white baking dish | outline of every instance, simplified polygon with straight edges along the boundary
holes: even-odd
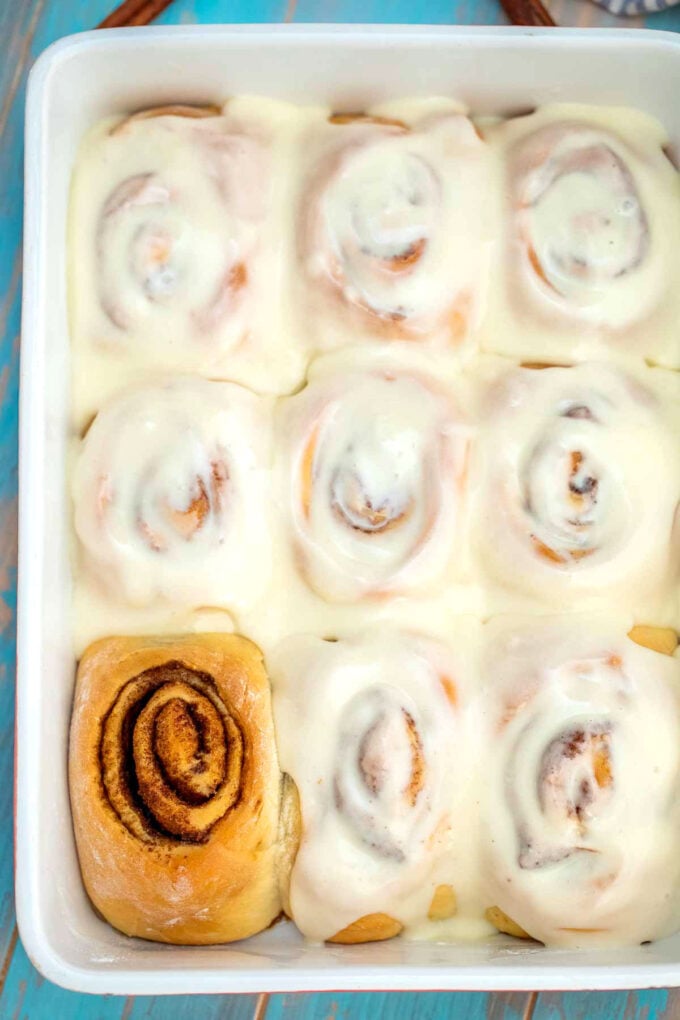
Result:
[[[67,741],[74,672],[69,627],[68,505],[64,485],[68,396],[68,345],[64,246],[70,173],[79,139],[89,126],[102,116],[171,101],[211,102],[233,93],[253,92],[302,101],[322,101],[348,111],[402,95],[444,93],[461,98],[477,113],[509,113],[554,99],[638,106],[662,119],[680,149],[680,35],[644,31],[282,26],[211,27],[95,32],[63,39],[42,55],[31,75],[27,108],[25,272],[21,375],[20,498],[20,568],[17,696],[16,898],[21,937],[33,962],[50,980],[74,989],[102,993],[236,992],[335,989],[446,989],[615,988],[680,985],[680,936],[636,949],[590,952],[550,950],[497,936],[482,944],[446,945],[401,941],[354,947],[307,946],[289,923],[233,947],[181,949],[124,938],[96,916],[82,888],[71,827],[66,774]]]

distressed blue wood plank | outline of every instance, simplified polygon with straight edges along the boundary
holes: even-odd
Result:
[[[669,993],[666,989],[626,992],[556,993],[543,993],[538,997],[533,1014],[533,1020],[595,1020],[666,1020],[679,1016],[677,1011],[669,1012]],[[679,1000],[674,999],[676,1007]]]
[[[277,22],[285,19],[288,0],[177,0],[156,20],[155,24],[185,24],[200,23],[204,24]]]
[[[3,60],[0,69],[0,134],[4,126],[6,113],[12,101],[26,63],[27,49],[33,34],[34,26],[40,14],[40,5],[14,5],[7,3],[0,6],[0,37],[3,41]]]
[[[376,23],[450,24],[505,24],[506,20],[496,0],[428,0],[428,2],[414,3],[407,0],[322,0],[297,0],[293,12],[293,20],[297,22],[320,21],[325,22]]]
[[[157,19],[153,24],[238,23],[276,22],[284,19],[288,0],[202,0],[175,0]],[[61,3],[49,2],[40,19],[37,37],[47,40],[44,45],[64,35],[93,28],[116,6],[116,0],[89,0],[79,3],[74,0]]]
[[[20,296],[21,162],[15,154],[20,146],[20,119],[17,115],[21,101],[20,92],[31,41],[40,12],[40,5],[6,5],[0,9],[0,32],[5,56],[0,65],[0,178],[3,182],[0,207],[4,230],[0,233],[0,816],[3,820],[0,830],[0,973],[4,972],[16,942],[13,901],[12,794],[16,580],[17,398],[18,388],[18,348]]]
[[[443,24],[505,24],[507,21],[497,0],[431,0],[417,4],[404,0],[303,0],[290,0],[295,22],[320,22]],[[643,24],[650,28],[680,32],[680,5],[667,11],[649,16],[644,22],[640,19],[611,17],[594,3],[569,0],[547,0],[548,5],[562,26],[578,26],[637,27]]]
[[[241,995],[227,996],[187,995],[175,997],[170,1002],[167,998],[157,997],[139,997],[127,999],[126,1011],[120,1020],[200,1020],[253,1020],[259,996]]]
[[[375,993],[360,994],[340,993],[278,995],[270,997],[265,1014],[266,1020],[358,1020],[443,1020],[450,1018],[457,1020],[523,1020],[528,1012],[529,996],[523,994],[443,993]]]

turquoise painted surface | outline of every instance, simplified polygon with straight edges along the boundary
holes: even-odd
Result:
[[[116,4],[113,0],[0,0],[0,349],[0,1020],[194,1020],[290,1020],[294,1017],[303,1020],[445,1020],[667,1020],[680,1017],[680,994],[675,992],[500,994],[494,995],[458,993],[396,994],[392,993],[252,996],[189,996],[172,999],[92,997],[65,992],[45,981],[31,966],[17,936],[13,903],[12,835],[12,791],[16,581],[17,414],[23,150],[23,109],[27,69],[39,53],[59,36],[93,27]],[[160,19],[160,23],[300,21],[450,23],[493,24],[505,22],[495,0],[227,0],[176,0]],[[561,24],[612,24],[594,5],[576,0],[548,0]],[[680,7],[649,19],[648,26],[680,32]]]

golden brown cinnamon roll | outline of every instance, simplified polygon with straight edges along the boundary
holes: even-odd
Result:
[[[676,549],[674,523],[680,492],[680,472],[676,466],[673,400],[677,400],[677,383],[665,373],[649,370],[635,376],[603,363],[535,370],[521,368],[503,372],[487,390],[483,403],[484,428],[478,467],[478,503],[475,514],[477,541],[487,568],[501,584],[548,602],[577,608],[592,604],[648,608],[665,597],[676,574],[673,565]]]
[[[207,605],[230,608],[250,604],[265,584],[270,570],[266,505],[269,433],[268,402],[233,384],[177,377],[160,384],[132,388],[105,407],[97,416],[80,447],[72,484],[76,529],[89,571],[112,596],[137,606],[161,603],[189,608]]]
[[[598,356],[598,351],[629,353],[676,367],[680,364],[680,348],[670,331],[680,309],[680,276],[674,251],[680,224],[680,177],[664,154],[665,136],[660,124],[637,111],[556,105],[544,107],[531,115],[504,122],[487,134],[502,163],[508,201],[503,213],[506,224],[506,246],[500,257],[498,316],[489,325],[487,347],[505,354],[554,359],[565,353],[579,357]]]
[[[428,638],[388,629],[379,636],[366,634],[333,642],[311,637],[290,638],[271,656],[277,738],[283,771],[291,776],[299,794],[296,829],[299,846],[284,899],[297,926],[308,938],[345,943],[391,938],[409,925],[450,918],[456,911],[456,856],[450,852],[455,815],[465,794],[468,763],[456,755],[462,731],[461,713],[467,696],[467,663],[462,654]]]
[[[435,342],[446,347],[459,347],[469,336],[480,314],[489,233],[485,225],[482,183],[488,172],[486,147],[468,120],[454,104],[432,110],[425,103],[411,108],[406,119],[395,116],[330,117],[325,131],[316,128],[308,143],[306,157],[309,170],[302,189],[299,251],[310,304],[318,318],[316,340],[322,348],[347,342],[349,329],[353,339],[396,339]]]
[[[342,354],[321,359],[314,365],[306,389],[285,403],[277,432],[284,447],[283,489],[288,506],[290,527],[305,578],[321,596],[331,601],[347,602],[366,597],[380,597],[438,586],[444,577],[459,571],[463,551],[470,430],[456,396],[426,371],[386,356],[359,361]]]
[[[88,648],[80,663],[72,720],[69,759],[71,803],[83,881],[94,905],[113,926],[130,935],[169,943],[206,944],[242,939],[267,927],[280,912],[276,863],[279,780],[268,684],[259,650],[247,640],[231,635],[199,635],[178,639],[108,638]]]
[[[491,724],[488,764],[484,785],[484,812],[487,897],[494,909],[488,916],[504,932],[530,935],[550,945],[626,945],[658,938],[672,930],[680,865],[677,850],[680,757],[680,661],[632,642],[620,620],[575,617],[496,621],[488,625],[484,695]]]

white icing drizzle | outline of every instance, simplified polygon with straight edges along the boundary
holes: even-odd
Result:
[[[248,606],[267,582],[271,567],[265,499],[270,437],[267,401],[233,384],[177,377],[160,385],[134,388],[104,408],[95,419],[82,444],[73,479],[76,529],[90,570],[115,597],[140,606],[160,600],[191,608],[215,605],[232,608]]]
[[[659,124],[639,111],[557,104],[495,126],[484,132],[498,160],[499,193],[508,196],[505,208],[499,210],[506,224],[506,245],[499,249],[495,273],[499,280],[484,331],[484,347],[501,353],[540,358],[615,356],[635,355],[680,368],[680,354],[673,327],[680,313],[680,269],[676,239],[680,230],[680,177],[662,151],[668,140]]]
[[[487,899],[535,937],[552,946],[628,945],[660,937],[677,926],[677,887],[680,865],[677,849],[680,794],[680,661],[632,643],[619,620],[591,618],[586,620],[500,620],[486,628],[485,698],[490,725],[484,797]]]
[[[477,465],[477,542],[487,566],[502,584],[566,608],[581,608],[593,604],[634,607],[659,601],[676,579],[674,524],[680,492],[680,473],[677,462],[677,425],[665,389],[677,400],[677,384],[649,370],[640,378],[603,364],[585,364],[568,368],[510,369],[489,387],[482,406],[483,434]],[[672,386],[654,386],[657,379]]]
[[[462,642],[456,649],[409,632],[385,629],[379,633],[356,634],[333,643],[311,637],[290,638],[269,658],[281,768],[294,778],[300,794],[303,832],[291,879],[291,907],[296,924],[309,939],[325,940],[366,914],[384,913],[406,926],[426,921],[436,886],[447,882],[458,893],[458,879],[473,833],[458,824],[469,790],[469,762],[460,750],[470,716],[460,714],[468,696],[469,653]],[[464,904],[471,888],[465,882],[460,892]]]
[[[300,394],[284,403],[281,427],[276,431],[284,440],[283,500],[289,503],[293,537],[300,550],[306,576],[319,595],[334,601],[352,601],[366,596],[413,590],[437,583],[447,570],[454,573],[461,560],[460,538],[465,516],[467,459],[471,431],[453,392],[427,373],[389,356],[358,359],[340,355],[315,362],[308,385]]]
[[[455,104],[420,102],[381,107],[369,116],[313,127],[303,168],[300,251],[306,277],[307,299],[313,307],[326,308],[322,330],[312,318],[313,341],[323,348],[346,343],[352,335],[356,341],[404,337],[455,348],[467,341],[478,322],[482,308],[491,235],[483,198],[489,178],[488,151],[472,125]]]

